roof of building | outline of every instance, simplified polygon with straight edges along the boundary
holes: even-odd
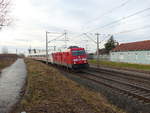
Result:
[[[112,51],[116,52],[114,51],[137,51],[141,50],[139,51],[144,50],[150,50],[150,40],[144,40],[146,41],[142,41],[127,43],[123,43],[117,46],[117,47],[112,50]]]

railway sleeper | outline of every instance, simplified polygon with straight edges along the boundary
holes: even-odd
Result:
[[[136,93],[139,95],[146,96],[144,95],[149,93],[143,91],[143,92]]]
[[[134,98],[138,98],[138,100],[141,100],[147,103],[150,103],[150,99],[144,97],[140,95],[135,94],[137,93],[132,93],[129,89],[129,88],[124,88],[126,89],[119,88],[115,86],[113,86],[107,83],[100,81],[94,80],[85,76],[84,77],[84,78],[94,81],[94,82],[102,84],[108,87],[113,88],[117,90],[119,90],[123,92],[125,93],[123,94],[126,94],[128,96],[133,96]],[[91,74],[91,73],[90,72],[90,74]],[[83,76],[82,75],[82,77],[83,77]],[[130,89],[131,89],[132,88],[130,88]]]
[[[126,94],[126,97],[128,95],[128,98],[133,100],[134,101],[138,101],[140,103],[145,104],[145,101],[142,99],[140,99],[132,95],[131,94]]]
[[[134,75],[131,76],[125,73],[122,73],[108,70],[100,69],[102,70],[94,70],[97,72],[101,73],[105,73],[106,75],[106,73],[111,75],[114,76],[121,76],[123,78],[133,80],[141,81],[142,78],[142,81],[150,83],[149,78],[150,80],[150,78],[143,77]],[[91,69],[91,71],[92,71],[92,70]],[[148,80],[147,81],[147,79],[148,79]]]
[[[95,71],[98,70],[96,71],[101,71],[109,73],[113,74],[111,73],[120,74],[118,75],[122,74],[121,75],[132,77],[130,76],[135,77],[137,78],[138,77],[139,78],[147,81],[150,80],[150,77],[145,77],[138,75],[131,74],[122,72],[118,72],[113,70],[103,69],[94,69]]]
[[[150,93],[146,93],[144,94],[143,95],[143,96],[148,97],[149,96],[150,98]]]
[[[136,101],[141,102],[139,103],[144,103],[144,101],[136,97],[132,94],[131,93],[123,92],[122,94],[128,98],[133,100]]]
[[[128,89],[132,92],[138,92],[138,90],[134,88],[133,88]]]
[[[150,98],[145,97],[142,95],[138,95],[140,94],[133,92],[135,93],[131,92],[129,91],[131,90],[125,89],[125,91],[122,91],[122,93],[123,95],[128,97],[134,99],[138,100],[140,103],[145,103],[143,104],[147,103],[148,104],[149,103],[150,105]]]
[[[148,96],[145,97],[150,99],[150,95]]]
[[[120,94],[132,99],[141,103],[145,103],[146,102],[147,104],[147,101],[144,100],[142,95],[138,95],[137,91],[138,93],[139,91],[140,90],[136,90],[136,91],[134,90],[136,89],[131,89],[133,90],[136,92],[133,93],[132,94],[131,90],[127,89],[124,90],[126,91],[119,91],[119,95]],[[140,98],[139,99],[139,97],[140,97]],[[150,102],[148,102],[148,103],[149,103]]]
[[[103,78],[109,80],[118,82],[122,84],[128,85],[132,87],[134,86],[134,87],[139,89],[144,90],[150,91],[150,89],[146,88],[142,86],[137,86],[137,85],[125,82],[122,81],[122,82],[119,81],[111,78],[107,78],[102,76],[101,78]],[[97,76],[96,74],[90,72],[86,72],[86,73],[91,74]]]
[[[142,96],[143,95],[138,95],[137,93],[133,93],[129,91],[131,90],[124,90],[125,93],[136,98],[140,98],[139,99],[150,103],[150,99]]]

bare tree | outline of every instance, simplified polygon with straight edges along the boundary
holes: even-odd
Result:
[[[10,22],[11,21],[8,15],[9,10],[10,0],[0,0],[0,30],[3,26],[7,26]]]
[[[8,54],[8,48],[7,47],[3,47],[2,50],[3,55],[4,54]]]

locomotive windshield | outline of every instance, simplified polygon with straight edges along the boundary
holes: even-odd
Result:
[[[75,51],[72,51],[72,55],[74,56],[83,55],[85,54],[85,51],[83,50],[79,50]]]

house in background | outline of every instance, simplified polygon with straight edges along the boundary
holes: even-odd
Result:
[[[136,63],[141,64],[150,64],[150,40],[146,40],[146,41],[133,42],[129,43],[124,43],[119,45],[110,52],[110,59],[111,61],[120,62]]]
[[[109,51],[108,51],[104,48],[100,49],[99,50],[99,59],[102,60],[110,61],[110,58]],[[96,59],[97,59],[97,51],[96,51],[93,58]]]
[[[94,59],[94,53],[87,53],[87,58],[90,59]]]

